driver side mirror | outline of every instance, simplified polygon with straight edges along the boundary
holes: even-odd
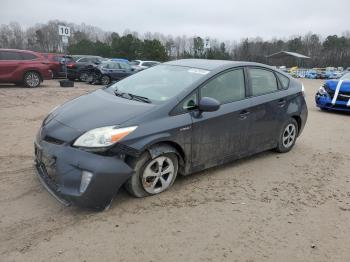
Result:
[[[199,111],[206,112],[210,112],[217,111],[220,107],[220,102],[217,100],[213,98],[207,97],[202,97],[199,102],[198,107]]]

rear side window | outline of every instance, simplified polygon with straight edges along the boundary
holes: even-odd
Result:
[[[249,71],[251,87],[252,95],[256,96],[273,92],[278,90],[278,87],[277,80],[273,72],[264,69],[256,68],[250,68]]]
[[[279,78],[280,81],[282,85],[283,90],[284,89],[288,89],[289,85],[289,80],[290,82],[289,78],[279,73],[276,73],[278,78]]]
[[[213,98],[217,100],[223,104],[231,102],[240,100],[245,98],[245,87],[244,74],[243,69],[237,69],[227,72],[226,72],[211,80],[201,88],[201,97],[209,97]]]
[[[1,51],[0,54],[0,60],[22,60],[22,58],[20,54],[16,52],[6,51]]]
[[[33,60],[37,59],[37,56],[33,55],[35,54],[26,53],[22,53],[21,55],[23,60]]]

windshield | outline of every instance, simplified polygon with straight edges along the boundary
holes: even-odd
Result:
[[[350,81],[350,73],[347,73],[340,78],[342,80],[346,80]]]
[[[166,65],[158,65],[160,66],[153,67],[135,74],[120,81],[112,85],[110,88],[121,93],[127,93],[148,98],[152,101],[162,102],[170,99],[177,95],[203,76],[209,73],[209,71],[200,69],[186,67]]]

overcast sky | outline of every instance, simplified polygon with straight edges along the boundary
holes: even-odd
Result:
[[[84,23],[97,26],[106,31],[114,31],[120,33],[127,29],[141,33],[150,32],[158,32],[175,36],[184,34],[189,36],[198,35],[204,37],[208,36],[217,38],[221,40],[239,40],[244,37],[253,37],[260,36],[266,39],[270,39],[274,37],[286,37],[306,33],[310,31],[326,36],[330,34],[340,34],[350,30],[349,18],[350,10],[350,0],[232,0],[171,0],[63,0],[0,0],[0,24],[5,24],[15,20],[25,27],[55,19],[62,20],[79,24]]]

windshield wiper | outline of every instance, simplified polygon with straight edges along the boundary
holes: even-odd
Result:
[[[147,103],[152,103],[150,99],[146,97],[135,95],[136,94],[127,93],[127,95],[128,95],[134,100],[135,100]]]
[[[147,103],[152,103],[150,99],[146,97],[140,96],[134,94],[128,93],[120,92],[117,90],[114,91],[114,92],[116,96],[117,96],[128,99],[133,100],[139,101]]]

